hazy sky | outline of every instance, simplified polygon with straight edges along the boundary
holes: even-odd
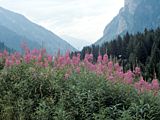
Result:
[[[124,4],[124,0],[0,0],[0,6],[5,8],[19,13],[24,15],[28,18],[34,22],[39,24],[54,32],[56,34],[60,36],[66,35],[74,37],[79,39],[83,39],[93,43],[97,40],[103,35],[103,31],[105,27],[113,18],[115,16],[118,14],[119,10]]]

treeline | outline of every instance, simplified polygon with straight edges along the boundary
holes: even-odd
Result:
[[[6,46],[5,45],[3,42],[0,42],[0,52],[4,52],[2,51],[6,50],[10,53],[13,53],[14,51],[14,50],[9,48]]]
[[[103,45],[99,46],[91,45],[93,46],[84,47],[82,51],[80,52],[81,54],[81,59],[84,59],[86,53],[92,53],[94,58],[94,61],[96,61],[99,54],[103,55],[106,53],[108,54],[110,58],[118,61],[123,67],[124,71],[126,71],[129,69],[133,70],[136,66],[137,66],[141,67],[142,73],[143,76],[148,80],[155,77],[155,73],[160,80],[160,28],[155,29],[157,30],[149,30],[145,29],[144,32],[145,33],[138,33],[134,35],[132,34],[126,33],[123,37],[119,36],[115,39],[109,42],[105,42]]]

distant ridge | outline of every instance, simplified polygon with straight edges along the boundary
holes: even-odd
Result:
[[[20,42],[24,41],[23,42],[25,41],[31,49],[35,47],[38,48],[45,47],[49,53],[53,54],[57,52],[60,49],[61,52],[64,53],[68,50],[73,51],[77,50],[64,40],[50,31],[46,29],[41,26],[34,23],[29,20],[24,16],[0,7],[0,29],[1,31],[0,36],[0,40],[4,42],[5,42],[6,45],[14,49],[19,51],[20,49],[20,45],[18,48],[18,45],[23,44]]]

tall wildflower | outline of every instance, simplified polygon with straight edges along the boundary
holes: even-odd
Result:
[[[69,65],[71,62],[70,58],[70,54],[68,50],[65,55],[65,65]]]
[[[38,57],[38,62],[41,62],[42,60],[42,54],[39,54]]]
[[[159,83],[157,79],[153,79],[151,85],[152,83],[152,89],[155,90],[159,90]]]
[[[8,50],[4,50],[3,55],[6,57],[10,54],[6,51]]]
[[[136,67],[135,69],[135,73],[136,75],[140,75],[141,73],[141,71],[139,67]]]
[[[108,63],[108,69],[109,73],[112,73],[113,71],[113,62],[111,61],[109,62]]]
[[[124,74],[124,82],[128,84],[132,84],[133,80],[133,75],[132,71],[128,70],[130,71],[126,71],[128,72]]]
[[[29,63],[31,59],[31,54],[29,53],[24,56],[24,61],[27,63]]]
[[[108,55],[106,53],[103,57],[103,61],[102,62],[103,64],[107,64],[108,60]]]
[[[4,57],[3,56],[2,52],[1,54],[0,52],[0,58]]]
[[[52,58],[54,58],[50,55],[48,55],[47,58],[49,63],[53,62],[52,61]]]
[[[102,57],[99,53],[98,59],[98,63],[101,63],[102,61]]]

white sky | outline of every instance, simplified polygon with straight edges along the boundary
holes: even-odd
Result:
[[[124,0],[0,0],[0,6],[10,10],[13,11],[17,12],[24,15],[32,21],[39,24],[43,26],[60,36],[66,35],[81,39],[87,40],[88,42],[93,43],[97,40],[103,35],[103,31],[105,27],[113,18],[115,16],[118,14],[119,10],[124,4]]]

